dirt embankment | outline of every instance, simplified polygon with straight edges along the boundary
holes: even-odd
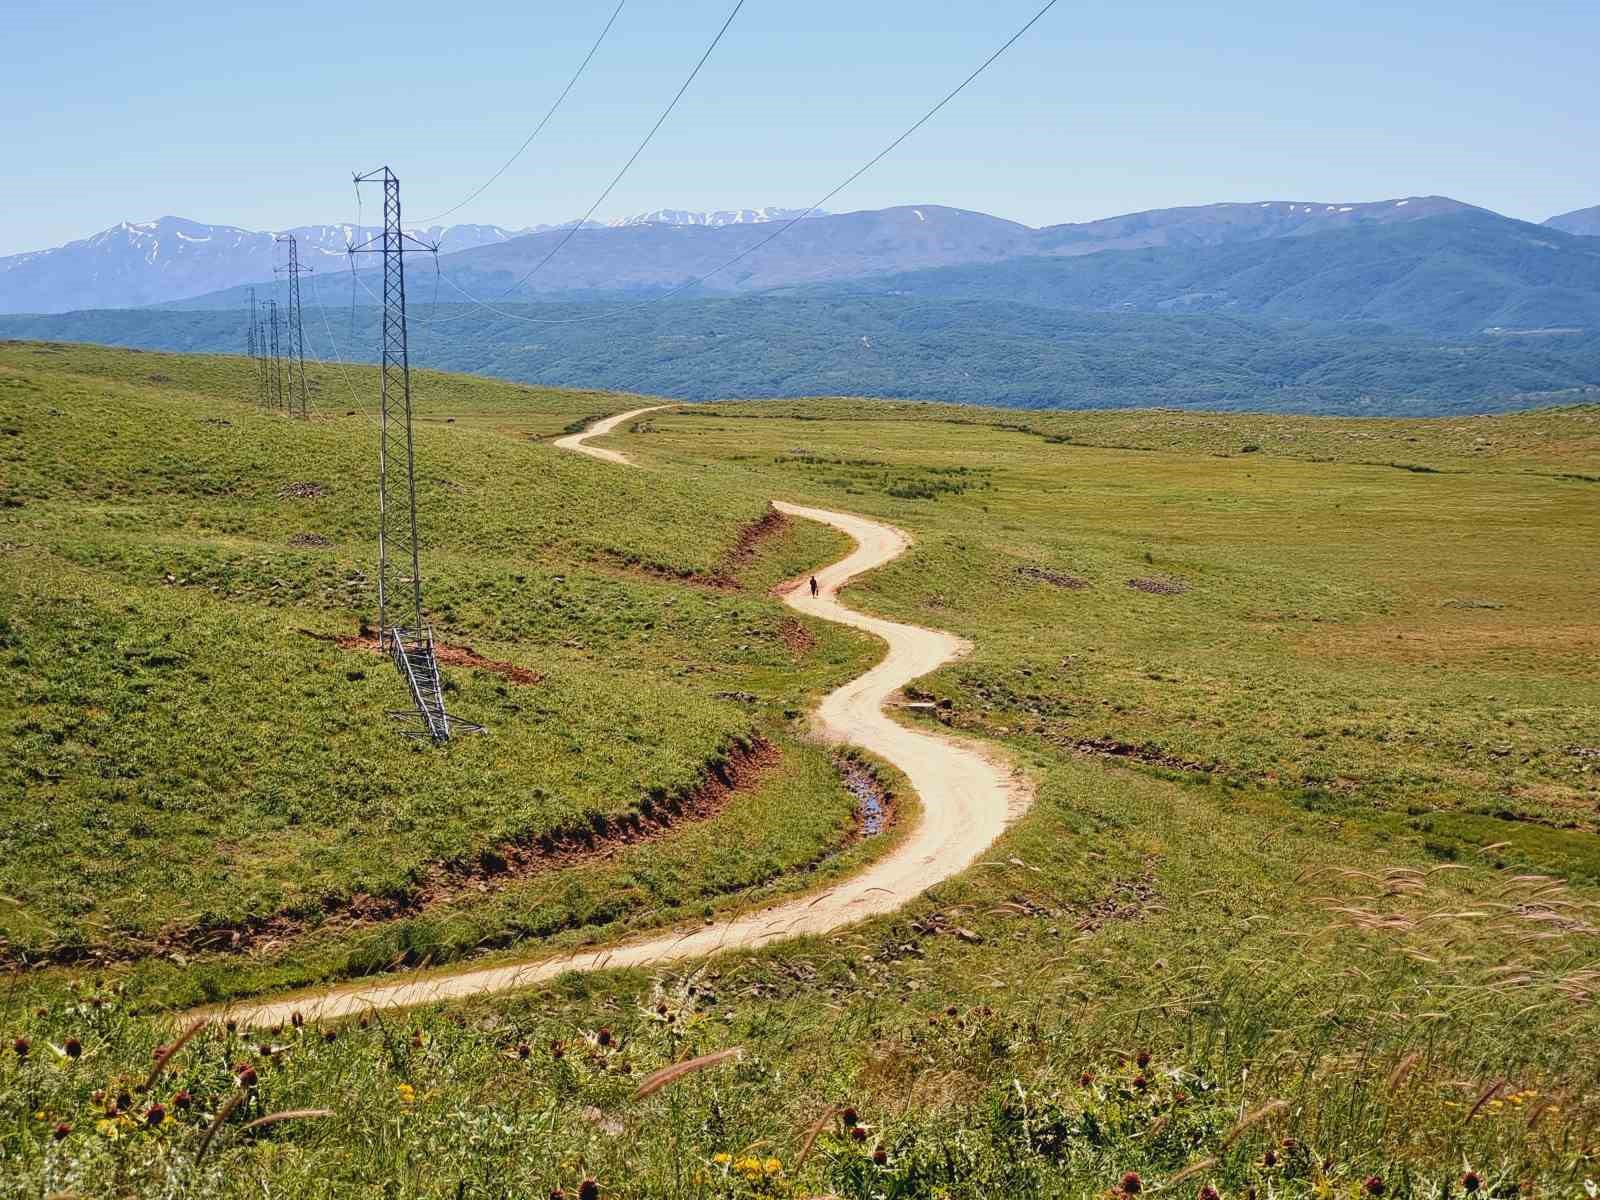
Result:
[[[638,808],[610,820],[604,818],[489,847],[471,858],[427,864],[418,882],[401,894],[328,896],[317,911],[288,911],[252,917],[240,922],[166,928],[148,938],[130,938],[114,944],[59,947],[39,959],[57,964],[130,962],[149,957],[250,952],[285,942],[313,930],[341,930],[384,923],[493,892],[549,871],[603,861],[628,846],[659,839],[680,824],[711,819],[723,811],[738,792],[754,787],[781,762],[778,748],[758,738],[747,747],[735,747],[685,791],[654,801],[647,799]],[[0,945],[0,967],[20,965],[23,959]]]

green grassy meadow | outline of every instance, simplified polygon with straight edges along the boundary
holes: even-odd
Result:
[[[243,361],[16,343],[0,345],[0,633],[9,753],[0,772],[0,950],[9,973],[0,1013],[0,1195],[573,1196],[588,1178],[607,1196],[1135,1196],[1317,1197],[1588,1196],[1600,1166],[1600,625],[1600,407],[1409,422],[1145,411],[1049,414],[832,399],[676,408],[606,440],[641,464],[631,472],[553,450],[549,436],[640,399],[432,375],[418,377],[420,502],[428,605],[442,639],[541,673],[537,685],[452,667],[450,705],[492,732],[436,750],[406,742],[383,716],[402,696],[388,663],[310,636],[353,633],[374,608],[372,372],[317,368],[316,417],[307,424],[257,412]],[[889,919],[692,968],[569,976],[528,994],[258,1037],[207,1028],[141,1090],[183,1006],[398,968],[524,953],[709,917],[844,872],[893,838],[853,840],[854,802],[802,717],[811,700],[875,660],[872,640],[817,622],[798,632],[768,589],[844,551],[832,531],[793,521],[733,568],[738,588],[711,583],[770,497],[861,512],[908,529],[914,550],[849,589],[855,607],[964,634],[976,651],[919,682],[914,716],[1003,747],[1035,783],[1036,804],[979,865]],[[554,831],[618,821],[759,743],[777,759],[714,816],[607,855],[363,925],[330,916],[354,896],[417,897],[439,870]],[[172,951],[164,936],[265,912],[294,918],[294,932],[244,953]],[[744,1054],[634,1099],[649,1071],[730,1046]]]

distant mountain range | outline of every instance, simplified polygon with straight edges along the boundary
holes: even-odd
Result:
[[[418,261],[410,294],[412,362],[536,383],[607,387],[687,398],[860,394],[1056,407],[1143,404],[1336,412],[1463,413],[1600,396],[1600,238],[1583,234],[1585,212],[1534,225],[1443,197],[1411,197],[1356,204],[1267,201],[1167,209],[1041,229],[935,204],[816,216],[773,238],[780,210],[695,215],[668,210],[581,231],[545,264],[566,230],[518,233],[487,225],[421,231],[443,243],[437,269]],[[194,291],[218,261],[269,288],[273,236],[172,221],[118,230],[49,254],[82,256],[77,289],[149,288],[156,264],[168,263],[165,288]],[[0,318],[0,337],[93,341],[158,349],[239,352],[245,290],[238,284],[162,304]],[[315,273],[305,299],[307,341],[315,358],[370,359],[377,345],[376,276],[351,277],[342,248],[368,231],[329,225],[295,232]],[[118,251],[121,273],[94,258]]]
[[[305,226],[279,231],[256,231],[168,216],[153,221],[126,222],[64,246],[0,257],[0,312],[57,312],[88,308],[132,307],[180,300],[242,285],[269,283],[288,252],[277,240],[285,234],[296,237],[301,262],[313,268],[346,270],[346,246],[363,242],[382,231],[376,227],[347,224]],[[783,220],[802,215],[803,210],[767,208],[706,212],[664,209],[605,222],[585,222],[585,229],[630,228],[657,225],[681,225],[711,228]],[[461,224],[410,229],[411,234],[438,246],[442,254],[502,243],[521,236],[569,230],[575,222],[514,230],[494,225]]]
[[[605,222],[588,222],[558,255],[529,275],[573,224],[516,229],[495,225],[432,226],[412,232],[440,247],[442,269],[470,295],[512,299],[660,291],[703,280],[699,294],[730,294],[773,287],[827,283],[943,267],[1095,254],[1107,250],[1192,249],[1313,236],[1343,230],[1410,223],[1480,209],[1448,198],[1433,196],[1355,203],[1264,201],[1163,209],[1037,229],[988,215],[933,204],[840,214],[816,213],[776,242],[745,254],[772,232],[762,227],[802,215],[804,211],[772,207],[708,212],[662,209]],[[275,231],[255,231],[166,216],[156,221],[123,224],[64,246],[0,258],[0,312],[52,312],[178,302],[204,297],[206,303],[233,304],[242,300],[228,289],[269,283],[286,256]],[[292,228],[303,262],[315,269],[346,271],[346,245],[373,237],[374,227],[333,224]],[[1550,219],[1549,227],[1573,234],[1600,233],[1600,206]],[[718,269],[743,254],[732,268]]]

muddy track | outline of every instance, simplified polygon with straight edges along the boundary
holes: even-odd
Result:
[[[734,950],[759,948],[784,939],[826,933],[895,910],[973,864],[1032,799],[1028,784],[989,749],[942,734],[905,727],[886,716],[883,703],[909,682],[970,651],[970,644],[952,634],[872,617],[844,606],[836,597],[845,583],[900,556],[912,540],[896,528],[859,516],[774,501],[778,512],[835,526],[858,543],[851,555],[817,572],[818,596],[799,580],[781,592],[786,603],[799,612],[869,632],[886,643],[887,654],[875,667],[826,696],[812,715],[816,731],[829,742],[859,746],[891,762],[904,773],[921,799],[920,819],[895,848],[856,875],[821,892],[783,901],[721,922],[643,936],[614,945],[490,967],[414,976],[393,982],[354,984],[232,1008],[231,1015],[248,1025],[276,1025],[298,1012],[307,1020],[336,1020],[375,1008],[400,1008],[525,988],[568,972],[663,965]],[[560,439],[554,444],[617,465],[632,466],[624,455],[585,443],[661,405],[600,420],[589,431]]]

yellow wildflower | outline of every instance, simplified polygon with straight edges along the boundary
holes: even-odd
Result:
[[[774,1175],[780,1173],[782,1169],[781,1161],[775,1157],[768,1157],[762,1164],[765,1174],[770,1175]]]
[[[116,1140],[120,1135],[120,1129],[117,1122],[112,1119],[104,1118],[96,1122],[96,1129],[102,1135],[111,1140]]]
[[[730,1153],[726,1152],[718,1152],[712,1156],[712,1160],[715,1164],[725,1166],[731,1163],[732,1157]]]
[[[413,1086],[407,1083],[402,1083],[397,1086],[397,1094],[401,1104],[408,1106],[414,1104],[416,1097],[415,1090]]]

